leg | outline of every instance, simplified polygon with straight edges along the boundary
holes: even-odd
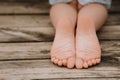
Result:
[[[85,6],[79,11],[78,16],[77,28],[76,33],[76,66],[78,69],[83,68],[88,68],[90,66],[94,65],[98,63],[100,63],[101,51],[98,39],[96,34],[96,30],[98,30],[105,22],[107,18],[107,11],[105,7],[102,4],[94,3],[93,4],[89,4]]]
[[[55,35],[55,37],[51,51],[51,58],[52,62],[55,62],[53,63],[60,65],[58,66],[62,66],[63,65],[68,67],[69,68],[73,68],[75,64],[75,49],[74,34],[74,30],[76,23],[76,19],[77,13],[75,8],[75,4],[73,7],[73,4],[69,3],[71,4],[66,4],[62,3],[60,4],[56,4],[53,6],[52,7],[50,11],[50,14],[51,20],[56,30]]]

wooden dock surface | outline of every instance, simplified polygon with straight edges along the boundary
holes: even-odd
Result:
[[[76,70],[78,69],[68,69],[64,67],[59,67],[55,65],[50,62],[50,51],[52,44],[54,36],[54,32],[55,32],[52,25],[50,21],[49,14],[50,5],[48,4],[48,0],[0,0],[0,80],[120,80],[120,0],[113,0],[113,3],[111,8],[109,11],[109,17],[106,23],[102,29],[97,33],[100,40],[100,42],[102,50],[102,60],[101,64],[95,66],[88,69]]]

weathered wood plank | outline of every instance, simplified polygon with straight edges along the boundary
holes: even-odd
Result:
[[[0,60],[11,59],[41,59],[44,58],[42,59],[46,58],[50,58],[50,50],[52,43],[50,42],[43,42],[39,43],[0,43],[1,44],[0,47]]]
[[[49,80],[119,80],[119,78],[77,78],[79,79],[74,78],[72,79],[46,79]],[[32,79],[35,80],[41,80],[39,79]]]
[[[32,16],[26,15],[27,16],[23,15],[25,16],[0,16],[0,42],[12,42],[29,41],[52,41],[54,37],[54,32],[55,32],[50,21],[49,17],[47,16],[40,16],[36,15]],[[118,14],[114,14],[116,15],[110,15],[110,16],[105,26],[105,27],[102,28],[98,34],[99,35],[99,39],[120,39],[120,25],[119,27],[120,21],[119,22],[120,18],[120,15]]]
[[[41,2],[47,2],[49,0],[0,0],[0,2],[25,2],[23,3],[28,2],[26,3],[30,2],[34,3],[38,2],[36,3]]]
[[[57,79],[55,78],[55,79],[45,79],[45,80],[119,80],[119,78],[71,78],[71,79],[68,78],[68,79]],[[32,79],[32,80],[42,80],[37,78],[37,79]],[[31,80],[31,79],[28,79],[28,80]],[[20,79],[20,80],[22,80]],[[26,80],[27,80],[27,79]],[[43,80],[44,80],[44,79]]]
[[[102,30],[98,31],[98,35],[99,39],[106,40],[104,39],[109,40],[107,39],[111,40],[110,39],[112,40],[115,39],[113,40],[117,39],[115,40],[120,39],[120,29],[119,31],[120,27],[120,26],[107,26],[109,27],[106,26],[102,28],[100,29]]]
[[[50,5],[47,5],[49,4],[45,2],[35,3],[8,3],[4,2],[6,3],[0,3],[0,14],[35,14],[48,13],[49,11]]]
[[[109,59],[109,63],[105,62],[105,61],[98,65],[88,69],[79,70],[75,69],[69,70],[71,69],[67,69],[63,67],[59,67],[55,65],[54,65],[49,61],[51,60],[28,60],[24,61],[24,60],[22,61],[6,61],[0,62],[0,78],[2,79],[6,78],[13,79],[21,79],[19,80],[24,79],[49,79],[47,78],[52,79],[50,78],[54,79],[59,78],[65,79],[63,78],[92,78],[90,77],[97,78],[102,78],[100,77],[109,78],[107,77],[112,78],[117,77],[115,78],[120,78],[120,63],[114,63],[110,60]]]
[[[52,42],[38,42],[34,43],[0,43],[0,60],[15,60],[19,59],[17,60],[26,59],[49,59],[50,57],[50,51],[52,44]],[[113,60],[118,60],[116,61],[120,62],[120,41],[101,41],[102,53],[102,57],[103,61],[105,59],[107,59],[108,63],[110,59]]]
[[[52,39],[53,41],[54,29],[52,27],[48,16],[0,16],[0,42],[7,42],[11,41],[9,42],[16,41],[48,41]]]
[[[50,6],[48,2],[48,0],[15,0],[17,1],[13,0],[9,0],[9,4],[8,2],[5,1],[7,0],[1,0],[0,5],[0,14],[33,14],[48,13],[49,12]],[[120,7],[119,3],[120,1],[118,0],[113,0],[113,3],[111,9],[110,8],[109,12],[120,12]]]
[[[120,12],[120,4],[119,6],[120,1],[118,0],[112,0],[111,10],[110,8],[109,12]]]

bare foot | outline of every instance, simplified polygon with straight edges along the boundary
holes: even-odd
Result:
[[[73,68],[75,64],[75,47],[74,43],[75,45],[74,38],[74,29],[70,22],[66,21],[63,21],[66,23],[62,24],[59,24],[56,28],[56,32],[55,37],[51,51],[51,61],[54,63],[60,65],[58,66],[62,66],[63,65],[68,67],[69,68]]]
[[[95,26],[92,20],[87,18],[85,19],[84,17],[82,20],[81,18],[81,22],[80,20],[77,27],[76,36],[76,67],[79,69],[84,68],[88,68],[90,66],[94,65],[98,63],[100,63],[101,51],[98,39],[96,33]]]

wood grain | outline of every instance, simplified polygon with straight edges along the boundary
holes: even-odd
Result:
[[[50,52],[55,32],[49,18],[48,13],[49,15],[50,6],[48,2],[48,0],[0,0],[0,80],[119,80],[120,78],[120,6],[119,4],[120,0],[113,0],[113,3],[111,8],[109,11],[110,15],[106,23],[102,29],[97,33],[100,40],[101,47],[102,51],[102,59],[101,64],[92,67],[88,69],[79,70],[75,69],[70,70],[64,67],[59,67],[51,63],[50,58]]]
[[[52,79],[50,78],[54,79],[59,78],[65,79],[63,78],[92,78],[90,77],[95,78],[102,78],[100,77],[108,78],[112,78],[117,77],[115,78],[120,78],[120,67],[119,69],[120,65],[119,64],[113,65],[103,62],[100,64],[91,68],[87,69],[80,70],[74,69],[67,69],[63,67],[59,67],[51,63],[50,60],[35,60],[29,61],[31,60],[26,61],[22,60],[24,61],[10,61],[0,62],[0,70],[1,68],[0,73],[0,78],[3,79],[5,78],[14,79],[12,78],[17,79],[26,79],[24,80],[29,79],[49,79],[47,78]],[[107,64],[106,66],[104,65]],[[111,60],[110,62],[112,62]]]
[[[4,15],[7,14],[33,14],[31,15],[36,14],[41,14],[45,13],[43,14],[47,13],[48,14],[50,6],[50,4],[49,6],[47,2],[32,3],[26,3],[22,2],[24,3],[14,2],[12,3],[0,2],[0,14]]]
[[[27,15],[16,15],[12,16],[8,15],[9,16],[5,15],[7,16],[0,16],[0,42],[17,42],[30,41],[28,42],[33,41],[53,41],[55,30],[53,28],[52,24],[51,24],[49,16],[41,15],[40,16],[36,15],[31,15],[33,16]],[[110,15],[110,16],[107,22],[103,28],[98,32],[99,39],[105,39],[103,40],[111,39],[115,39],[113,40],[120,39],[120,25],[119,27],[120,21],[119,23],[120,15],[118,14],[114,14],[116,15]]]
[[[29,43],[0,43],[0,59],[1,61],[12,60],[23,60],[21,59],[25,60],[30,59],[28,60],[41,59],[49,59],[50,57],[50,51],[52,44],[52,42],[33,42]],[[102,53],[102,57],[104,61],[104,59],[107,60],[109,63],[110,58],[111,60],[115,60],[120,61],[120,41],[101,41]]]

